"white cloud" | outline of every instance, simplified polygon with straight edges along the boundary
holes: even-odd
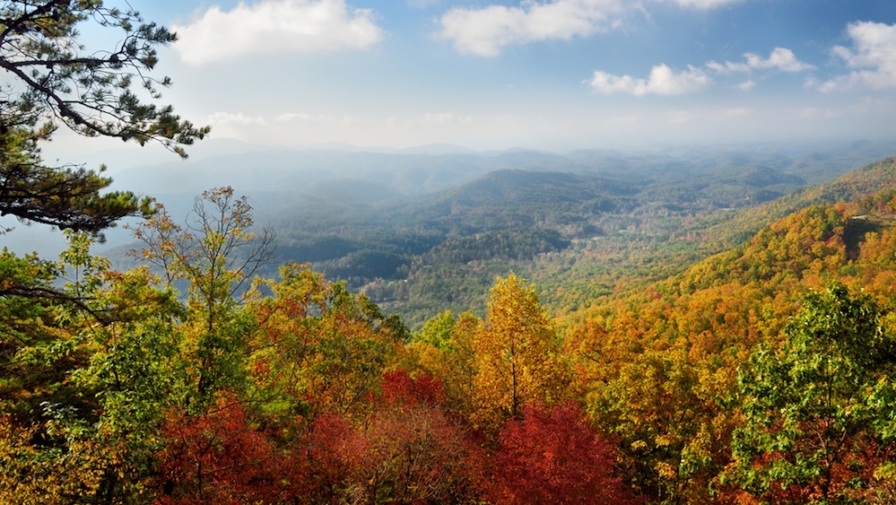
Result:
[[[896,88],[896,25],[872,22],[857,22],[848,25],[847,32],[853,43],[852,49],[841,46],[833,47],[832,54],[841,59],[850,67],[857,69],[846,75],[837,77],[819,85],[818,89],[823,92],[840,91],[856,87],[865,87],[873,89]]]
[[[711,61],[705,65],[709,68],[720,73],[749,72],[753,70],[770,69],[774,69],[786,72],[798,72],[815,69],[814,66],[804,63],[798,60],[790,49],[776,47],[770,54],[768,58],[764,59],[759,55],[752,53],[745,53],[744,57],[746,61],[737,63],[727,61],[723,64]]]
[[[695,92],[710,86],[713,82],[702,69],[691,66],[686,71],[676,72],[666,65],[653,66],[648,79],[634,78],[628,75],[618,76],[599,71],[595,71],[591,80],[587,82],[595,92],[607,94],[619,92],[640,96],[651,94],[662,95],[677,95]]]
[[[612,28],[615,24],[609,17],[620,12],[623,4],[620,0],[555,0],[543,3],[532,0],[526,0],[518,7],[509,7],[501,5],[492,5],[482,8],[452,8],[440,19],[441,29],[439,37],[451,40],[458,51],[483,56],[496,56],[504,46],[548,40],[568,40],[577,36],[588,36],[594,33]]]
[[[242,2],[226,13],[216,5],[196,16],[192,23],[185,26],[171,26],[180,39],[174,45],[184,62],[196,65],[259,54],[301,53],[322,51],[366,49],[380,42],[383,37],[383,31],[374,21],[375,15],[370,9],[350,9],[343,0],[263,0],[249,5]]]
[[[262,117],[258,116],[253,117],[240,113],[217,112],[207,117],[207,121],[211,126],[250,125],[260,125],[262,126],[267,124],[266,120]]]
[[[211,125],[215,138],[234,138],[244,140],[248,140],[251,132],[264,127],[268,124],[264,118],[259,116],[248,116],[242,113],[216,112],[207,117],[204,123]]]
[[[645,12],[644,2],[639,0],[520,0],[518,6],[493,4],[482,7],[453,7],[439,19],[441,28],[437,36],[451,41],[457,51],[486,57],[497,56],[505,46],[551,40],[568,40],[574,37],[585,37],[620,27],[625,14],[635,12]],[[662,3],[673,3],[683,8],[702,9],[706,10],[743,2],[749,0],[653,0]],[[439,0],[407,0],[411,5],[432,3]]]
[[[737,85],[736,84],[736,88],[742,91],[749,91],[753,89],[756,85],[756,82],[751,79],[749,79]]]

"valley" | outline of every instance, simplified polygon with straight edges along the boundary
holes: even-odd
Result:
[[[419,154],[297,152],[200,160],[193,178],[233,184],[237,192],[248,196],[258,222],[272,227],[278,235],[277,264],[287,261],[307,262],[330,278],[346,280],[350,289],[363,291],[384,308],[399,313],[413,329],[443,310],[484,312],[486,294],[495,276],[514,272],[538,284],[545,304],[558,315],[577,312],[597,296],[613,292],[619,283],[640,283],[664,277],[699,259],[739,244],[769,221],[747,211],[778,199],[797,199],[775,211],[778,218],[813,202],[811,197],[787,196],[800,189],[831,179],[892,152],[893,144],[859,142],[832,150],[791,155],[781,151],[706,149],[659,155],[628,155],[607,151],[575,151],[564,156],[519,150],[505,153]],[[206,189],[193,182],[185,184],[182,195],[158,194],[173,216],[186,215],[196,194]],[[121,178],[121,186],[153,188],[152,182]],[[140,170],[142,177],[164,177],[165,168]],[[121,246],[110,254],[117,259],[129,246]],[[117,230],[120,243],[127,232]]]

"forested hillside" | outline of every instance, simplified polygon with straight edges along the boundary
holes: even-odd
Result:
[[[716,154],[683,158],[637,157],[587,152],[572,153],[568,158],[519,152],[517,161],[528,170],[497,170],[453,189],[371,205],[316,202],[309,206],[297,205],[270,222],[278,231],[280,261],[312,262],[314,268],[363,292],[385,308],[398,312],[413,327],[418,329],[425,319],[447,307],[458,312],[472,307],[482,316],[491,276],[516,272],[543,285],[548,306],[560,313],[576,311],[584,299],[608,293],[620,279],[619,274],[632,279],[658,279],[689,263],[742,242],[769,220],[762,221],[763,210],[745,214],[746,209],[778,204],[777,218],[814,200],[812,195],[786,197],[823,173],[832,178],[846,170],[852,158],[842,153],[825,155],[816,166],[807,161],[778,155]],[[511,153],[499,158],[509,164]],[[608,273],[613,279],[595,279]]]
[[[429,317],[446,308],[483,314],[491,277],[516,272],[542,285],[545,303],[558,314],[577,311],[583,301],[613,290],[621,278],[593,281],[607,273],[607,263],[618,262],[609,272],[628,272],[625,278],[647,280],[662,278],[689,263],[742,242],[758,229],[758,223],[741,223],[743,209],[757,207],[815,183],[831,180],[877,154],[893,152],[888,142],[859,142],[806,154],[789,154],[782,148],[671,150],[664,154],[638,154],[607,151],[577,151],[563,155],[517,150],[493,153],[447,152],[374,153],[322,151],[249,152],[244,155],[206,158],[191,170],[177,194],[167,193],[156,183],[178,167],[163,165],[133,171],[139,178],[123,177],[120,185],[159,189],[158,197],[175,216],[187,215],[195,195],[208,188],[202,181],[228,182],[251,199],[258,221],[274,227],[278,236],[277,264],[288,261],[311,262],[314,269],[369,295],[378,304],[401,315],[416,330]],[[119,269],[136,265],[123,257],[133,244],[105,252]],[[113,231],[113,243],[129,242],[121,231]],[[271,266],[264,273],[274,276],[277,269]],[[679,244],[677,249],[668,248],[670,240]],[[544,240],[559,233],[559,239]]]
[[[555,230],[491,231],[445,240],[423,254],[433,263],[487,264],[497,258],[518,261],[537,257],[547,278],[562,254],[590,254],[604,262],[603,274],[592,279],[609,287],[602,296],[580,295],[576,311],[558,319],[546,309],[535,285],[514,274],[491,277],[484,313],[441,311],[413,332],[366,297],[300,264],[282,264],[278,278],[251,278],[272,256],[272,236],[253,233],[252,208],[228,188],[203,193],[186,228],[163,209],[133,230],[141,245],[134,253],[147,264],[121,273],[88,252],[89,235],[75,232],[57,268],[69,279],[63,292],[75,297],[43,300],[14,295],[3,297],[4,328],[17,338],[3,340],[0,501],[7,503],[496,503],[885,503],[896,499],[892,468],[896,412],[896,338],[893,315],[896,261],[896,161],[888,159],[838,179],[738,213],[697,216],[670,241],[588,239],[606,250],[580,248]],[[54,274],[35,270],[21,273],[48,290]],[[660,264],[704,255],[690,264]]]

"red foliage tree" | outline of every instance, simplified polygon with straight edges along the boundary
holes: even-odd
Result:
[[[389,405],[394,405],[414,406],[422,404],[437,406],[444,404],[446,398],[441,381],[426,374],[420,374],[413,379],[403,368],[383,373],[382,389],[383,393],[382,400]]]
[[[359,435],[345,419],[336,414],[327,414],[319,417],[313,422],[300,439],[296,441],[280,462],[279,472],[282,480],[285,502],[289,503],[320,504],[331,504],[344,503],[344,498],[350,487],[354,463],[361,454],[365,454],[368,449],[366,441]]]
[[[274,501],[277,491],[276,476],[271,474],[273,450],[266,436],[253,428],[247,421],[247,416],[241,404],[231,395],[224,395],[217,401],[217,407],[202,415],[192,416],[180,413],[170,415],[162,430],[167,443],[159,456],[160,466],[159,484],[162,489],[155,501],[159,505],[239,504]]]
[[[555,504],[559,505],[600,504],[614,505],[638,503],[614,473],[613,447],[599,436],[587,425],[579,408],[571,404],[546,408],[529,405],[524,407],[522,420],[509,420],[500,432],[501,445],[494,455],[492,485],[488,493],[489,502],[499,505]]]
[[[355,460],[354,494],[351,499],[365,503],[425,504],[455,503],[462,502],[476,494],[475,487],[479,480],[475,471],[482,466],[476,463],[478,451],[469,441],[468,432],[459,420],[452,418],[443,407],[445,396],[440,381],[422,373],[413,379],[406,371],[399,369],[383,374],[381,403],[376,406],[363,431],[364,447]]]
[[[476,447],[469,442],[466,429],[441,407],[444,397],[440,382],[424,375],[412,379],[403,369],[383,374],[382,395],[371,399],[374,403],[371,414],[355,427],[338,414],[322,415],[313,422],[300,438],[292,443],[278,470],[281,480],[286,483],[283,501],[314,504],[358,503],[425,504],[459,503],[477,495],[477,485],[481,480],[475,470],[481,468]]]

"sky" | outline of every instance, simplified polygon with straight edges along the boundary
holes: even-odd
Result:
[[[344,143],[364,147],[403,148],[439,142],[480,150],[520,147],[558,151],[588,148],[631,148],[683,144],[894,139],[896,131],[896,0],[387,0],[129,0],[146,19],[170,26],[180,41],[161,50],[157,74],[170,76],[175,84],[164,92],[163,101],[195,123],[212,125],[212,136],[278,146],[303,147]]]

